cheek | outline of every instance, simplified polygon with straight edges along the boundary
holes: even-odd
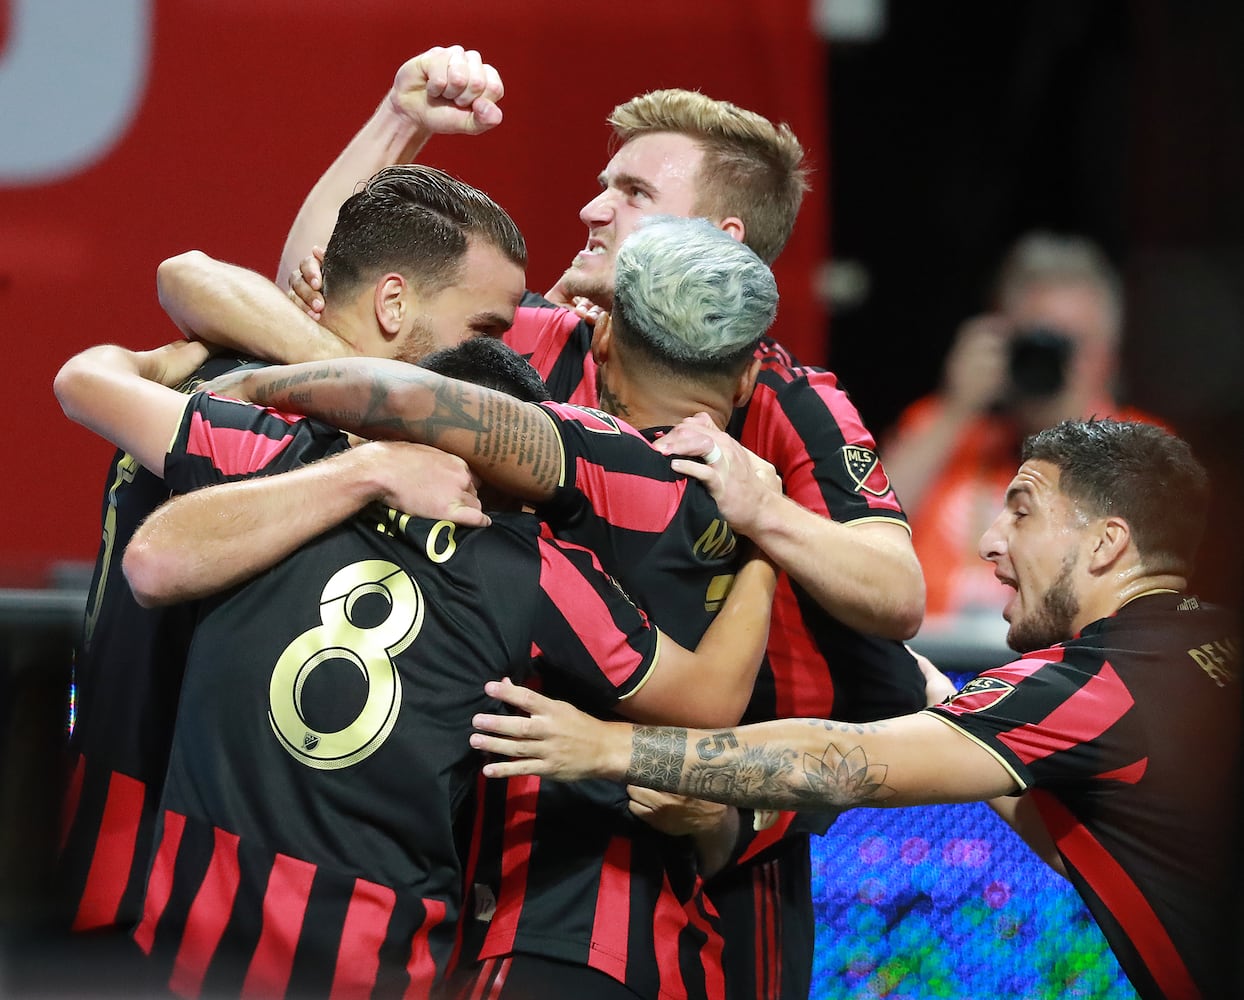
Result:
[[[439,324],[432,327],[432,337],[434,349],[440,349],[456,347],[475,336],[474,331],[468,330],[464,326],[453,324]]]
[[[651,213],[629,206],[621,208],[615,213],[614,226],[614,237],[616,245],[620,245],[635,229],[640,219]]]

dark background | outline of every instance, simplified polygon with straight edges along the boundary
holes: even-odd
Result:
[[[1223,2],[1181,4],[1144,0],[1129,3],[1053,0],[998,4],[976,1],[958,3],[889,3],[886,32],[874,42],[829,42],[830,260],[861,263],[868,291],[832,302],[828,359],[876,435],[882,438],[903,405],[936,387],[944,355],[959,322],[983,308],[995,265],[1013,238],[1032,227],[1083,233],[1099,242],[1123,274],[1127,304],[1123,358],[1125,399],[1170,421],[1211,467],[1219,492],[1198,583],[1204,595],[1240,603],[1241,434],[1244,360],[1244,4]]]

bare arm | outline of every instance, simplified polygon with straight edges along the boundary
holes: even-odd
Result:
[[[384,166],[412,161],[433,134],[479,134],[499,124],[503,116],[497,103],[503,95],[502,82],[494,67],[481,61],[479,53],[456,46],[432,48],[405,62],[397,71],[391,88],[367,121],[310,190],[287,236],[277,273],[282,288],[289,288],[290,277],[313,245],[326,245],[342,202],[363,182]]]
[[[648,727],[597,720],[569,706],[512,684],[492,682],[486,686],[487,693],[529,714],[525,716],[476,715],[471,746],[517,759],[486,764],[485,772],[490,778],[532,773],[564,780],[599,777],[746,807],[770,809],[814,809],[912,805],[983,800],[1010,793],[1019,787],[1001,763],[989,752],[931,714],[921,713],[866,725],[804,719],[782,720],[719,730]]]
[[[281,363],[319,360],[354,355],[352,347],[298,309],[270,281],[255,272],[213,259],[200,251],[192,250],[164,260],[157,269],[157,291],[160,304],[177,326],[188,337]]]
[[[431,445],[464,459],[482,479],[520,499],[536,502],[552,497],[563,477],[561,439],[552,417],[539,405],[522,402],[504,393],[446,377],[402,362],[363,357],[256,370],[229,376],[219,391],[289,412],[304,413],[369,439],[402,440]]]
[[[54,381],[54,391],[66,415],[132,455],[151,472],[162,477],[166,452],[179,426],[189,397],[171,387],[185,380],[209,356],[205,345],[181,341],[154,350],[137,352],[113,345],[100,345],[81,352],[62,365]]]
[[[1027,794],[1016,796],[1007,796],[990,799],[988,804],[1025,842],[1033,852],[1058,874],[1066,879],[1067,873],[1065,864],[1031,797]]]
[[[148,517],[136,531],[124,554],[123,571],[139,604],[146,607],[200,598],[238,584],[265,570],[305,543],[376,501],[416,516],[441,517],[466,525],[487,525],[490,520],[481,510],[467,466],[458,458],[424,446],[391,442],[371,442],[287,473],[212,486],[170,499]]]
[[[758,465],[768,465],[714,425],[705,414],[687,419],[655,444],[667,455],[707,455],[715,446],[722,456],[711,464],[675,458],[673,469],[702,481],[711,492],[732,529],[750,538],[834,617],[861,632],[906,640],[916,633],[924,614],[924,579],[906,527],[893,519],[842,524],[810,511],[772,487],[768,478],[757,474]]]
[[[754,683],[767,643],[777,573],[768,559],[758,556],[747,560],[737,573],[726,601],[694,651],[687,650],[663,634],[660,660],[650,679],[628,699],[618,705],[616,710],[627,717],[654,724],[679,722],[705,726],[734,724],[741,718],[752,695]],[[649,611],[659,627],[659,609]]]

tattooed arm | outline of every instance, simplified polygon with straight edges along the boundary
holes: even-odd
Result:
[[[289,412],[302,413],[370,439],[402,440],[435,446],[467,461],[482,479],[516,497],[534,502],[550,498],[563,477],[561,438],[553,417],[539,405],[522,402],[507,394],[440,375],[402,362],[363,357],[260,369],[212,386],[213,390]]]
[[[471,746],[516,759],[486,764],[488,777],[533,774],[564,780],[599,777],[745,807],[795,810],[950,803],[987,799],[1017,790],[1017,782],[992,754],[931,714],[921,713],[864,725],[805,719],[781,720],[713,731],[604,722],[526,688],[491,681],[486,693],[526,712],[527,716],[477,715]]]

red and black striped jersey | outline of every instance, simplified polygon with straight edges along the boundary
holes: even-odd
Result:
[[[429,995],[449,966],[462,897],[458,826],[473,794],[480,756],[467,743],[473,714],[500,708],[482,693],[485,680],[528,675],[536,647],[543,667],[578,693],[577,700],[606,709],[641,685],[657,662],[659,635],[585,550],[545,539],[533,514],[497,513],[490,528],[474,530],[370,507],[245,584],[203,602],[187,661],[144,912],[134,938],[170,975],[170,986],[178,995]],[[275,450],[308,458],[344,447],[344,436],[315,423],[201,394],[190,406],[169,461],[169,478],[205,486]]]
[[[1138,597],[1112,616],[1093,623],[1071,640],[979,674],[945,704],[927,709],[993,753],[1034,800],[1076,886],[1139,995],[1146,997],[1226,997],[1235,908],[1232,897],[1239,854],[1237,826],[1240,740],[1239,647],[1237,618],[1189,596],[1163,592]]]
[[[543,407],[558,429],[564,460],[561,482],[554,497],[536,509],[556,537],[590,548],[637,602],[651,614],[667,622],[660,627],[683,645],[694,646],[717,613],[732,580],[740,555],[736,537],[720,515],[714,500],[702,484],[674,472],[667,457],[653,449],[643,434],[616,418],[597,409],[546,402]]]
[[[122,552],[140,523],[171,494],[168,484],[142,467],[134,457],[119,450],[111,462],[101,509],[101,541],[89,589],[83,632],[74,667],[74,717],[69,739],[71,771],[64,811],[57,880],[66,922],[76,930],[131,929],[141,914],[142,887],[150,857],[151,841],[166,767],[183,665],[195,619],[193,603],[150,609],[138,606],[121,571]],[[221,354],[209,360],[181,387],[186,390],[250,361]]]
[[[776,466],[788,495],[805,507],[843,523],[882,519],[905,523],[905,517],[876,453],[875,441],[832,372],[800,365],[780,344],[766,336],[756,352],[762,363],[752,400],[735,413],[728,430],[747,447]],[[866,635],[837,621],[784,573],[779,576],[768,647],[744,722],[787,717],[831,717],[848,721],[867,721],[908,713],[924,706],[924,683],[916,663],[901,642]],[[767,866],[762,876],[745,864],[712,880],[712,904],[726,921],[725,964],[731,998],[806,997],[810,985],[813,927],[808,834],[826,829],[829,818],[783,816],[779,824],[740,846],[740,859]],[[598,405],[596,366],[590,351],[592,329],[574,314],[528,292],[505,339],[540,371],[554,399],[587,406]],[[659,604],[642,601],[659,625],[666,627]]]
[[[487,819],[478,826],[475,860],[467,879],[474,890],[474,910],[488,919],[469,928],[465,952],[473,958],[524,952],[595,967],[646,995],[717,996],[719,940],[713,915],[699,895],[694,853],[686,840],[663,836],[630,816],[624,787],[612,782],[559,783],[524,780],[490,783],[485,792]],[[668,624],[661,627],[684,645],[696,645],[727,593],[738,560],[738,545],[702,484],[678,475],[638,431],[599,410],[545,403],[546,411],[557,425],[565,457],[561,488],[538,512],[556,537],[590,548],[639,604]],[[547,693],[565,695],[556,679],[545,679]]]
[[[733,436],[776,467],[788,495],[807,508],[845,524],[883,518],[905,524],[905,516],[875,451],[875,441],[833,373],[801,365],[774,340],[764,337],[756,353],[762,364],[753,398],[736,412],[728,429]],[[837,622],[784,574],[779,581],[769,648],[745,722],[788,717],[832,717],[848,721],[871,721],[923,708],[923,677],[902,643],[864,635]],[[591,327],[572,313],[528,291],[504,340],[528,359],[545,380],[554,399],[588,407],[599,406],[595,364],[590,353]]]

